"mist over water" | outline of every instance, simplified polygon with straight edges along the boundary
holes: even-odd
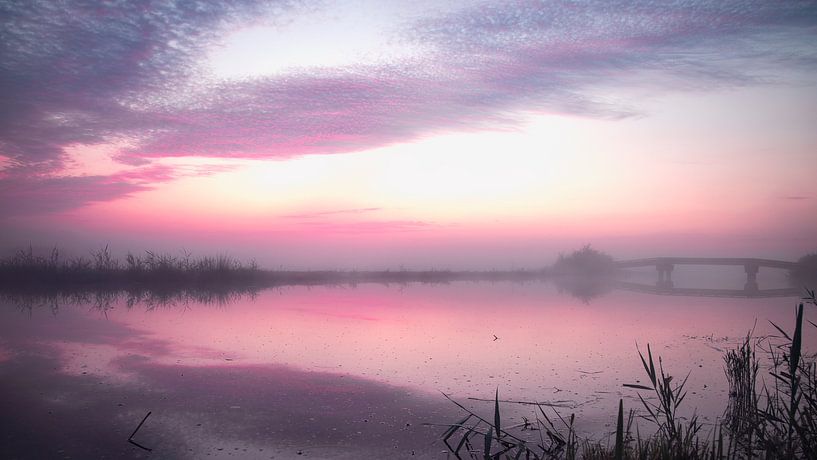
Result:
[[[768,321],[790,328],[798,297],[758,298],[719,298],[652,295],[611,288],[592,298],[577,298],[553,282],[475,283],[293,287],[266,290],[225,303],[206,304],[190,300],[160,305],[127,305],[123,298],[101,309],[88,304],[26,306],[6,300],[0,313],[0,373],[4,394],[15,394],[16,398],[0,398],[0,410],[19,412],[24,404],[28,415],[2,428],[11,455],[23,456],[36,443],[52,454],[141,456],[140,451],[125,443],[128,433],[149,410],[153,413],[141,431],[140,443],[173,456],[195,458],[208,454],[217,458],[232,454],[255,458],[309,456],[313,458],[440,457],[439,430],[422,423],[451,423],[458,415],[441,391],[478,411],[491,412],[491,400],[497,388],[502,400],[552,403],[562,415],[576,414],[579,433],[599,437],[607,433],[620,397],[628,408],[639,408],[637,392],[621,385],[645,381],[638,354],[648,343],[671,375],[682,377],[690,372],[685,414],[697,413],[705,424],[714,424],[723,416],[728,389],[723,371],[722,353],[740,342],[751,329],[757,337],[774,332]],[[708,282],[707,288],[742,287],[740,276],[719,268],[723,277],[715,282],[714,272],[678,271],[675,283]],[[530,406],[506,403],[502,414],[510,425],[532,416]],[[817,350],[817,335],[809,330],[804,342],[806,350]],[[630,277],[654,281],[655,271],[642,270]],[[806,310],[806,319],[817,320],[814,308]],[[783,279],[768,279],[770,289]]]
[[[671,275],[674,287],[709,289],[728,289],[739,290],[744,289],[747,279],[743,266],[737,266],[675,265]],[[762,267],[757,271],[758,289],[782,289],[790,287],[798,282],[792,280],[786,270]],[[658,277],[655,267],[628,268],[624,280],[647,284],[656,283]],[[802,290],[802,286],[794,286]]]

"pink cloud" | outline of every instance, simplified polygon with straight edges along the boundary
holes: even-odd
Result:
[[[352,215],[363,214],[378,211],[383,208],[371,207],[369,208],[359,208],[312,212],[292,214],[282,216],[283,218],[294,219],[310,219],[328,217],[340,215]]]
[[[690,87],[756,83],[753,64],[814,69],[813,53],[815,5],[810,2],[776,4],[734,1],[658,5],[652,2],[596,2],[586,3],[515,1],[472,5],[445,15],[422,18],[402,28],[403,39],[422,43],[429,52],[404,62],[305,72],[241,81],[213,82],[197,72],[205,52],[226,30],[293,7],[291,2],[212,2],[201,8],[172,2],[143,7],[128,2],[92,8],[43,1],[26,7],[10,5],[1,22],[7,52],[0,64],[0,84],[6,96],[0,110],[0,153],[16,166],[3,171],[0,188],[6,192],[1,209],[11,212],[50,212],[96,201],[116,199],[147,188],[150,181],[167,181],[175,173],[143,168],[117,177],[55,178],[64,165],[66,146],[106,142],[113,138],[130,139],[137,147],[119,152],[118,161],[142,167],[155,158],[187,156],[263,159],[359,151],[447,132],[514,127],[522,112],[568,113],[589,117],[617,118],[637,113],[640,108],[609,104],[593,95],[596,88],[635,85],[650,87],[668,84],[660,78],[634,82],[641,71],[657,72]],[[173,105],[156,95],[178,95]]]
[[[60,176],[8,177],[0,180],[0,215],[7,217],[15,215],[26,215],[56,212],[83,206],[90,203],[116,200],[130,196],[135,193],[153,189],[159,184],[171,181],[181,177],[207,175],[232,169],[231,165],[202,165],[186,166],[149,165],[133,168],[110,175]]]
[[[437,226],[428,222],[413,220],[380,220],[344,222],[331,222],[331,221],[319,222],[306,220],[298,223],[298,232],[307,234],[316,233],[336,235],[351,234],[388,234],[429,230]]]

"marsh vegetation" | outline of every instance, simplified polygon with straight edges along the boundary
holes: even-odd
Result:
[[[789,274],[792,284],[803,286],[813,286],[817,284],[817,252],[802,256],[798,259],[796,268],[792,270]]]
[[[129,253],[121,260],[113,256],[111,250],[106,246],[85,256],[62,258],[59,249],[55,248],[45,255],[35,253],[31,247],[17,251],[12,255],[0,261],[0,290],[7,294],[22,294],[62,296],[86,295],[90,293],[124,293],[133,298],[148,296],[169,297],[193,293],[203,298],[253,292],[266,287],[301,285],[376,283],[445,283],[457,281],[520,281],[542,279],[548,270],[500,270],[478,271],[430,270],[386,270],[374,271],[347,270],[264,270],[253,260],[246,262],[228,255],[204,256],[195,257],[189,252],[181,251],[177,254],[146,251],[140,255]]]
[[[588,244],[577,250],[575,250],[569,254],[560,254],[552,267],[552,272],[559,275],[607,276],[613,275],[616,271],[615,262],[612,256],[603,252],[593,248]]]
[[[123,259],[116,258],[107,245],[84,256],[63,257],[57,247],[44,254],[35,252],[30,245],[0,260],[0,293],[17,295],[21,294],[61,296],[103,292],[121,292],[135,298],[146,296],[171,297],[185,293],[197,293],[204,298],[250,293],[267,287],[305,285],[354,285],[360,283],[448,283],[460,281],[487,281],[491,282],[553,280],[562,291],[587,301],[609,292],[615,282],[625,276],[611,255],[586,245],[567,254],[560,254],[552,265],[534,269],[495,270],[406,270],[272,270],[262,269],[255,260],[243,261],[227,254],[195,256],[184,250],[172,253],[145,250],[142,254],[127,253]],[[817,281],[817,253],[800,257],[795,269],[788,274],[791,285],[801,288]]]
[[[105,290],[92,283],[78,284],[84,288],[41,295],[55,311],[63,301],[74,304],[52,316],[46,308],[4,309],[0,366],[5,371],[7,387],[41,381],[30,397],[49,411],[60,407],[41,391],[63,391],[79,400],[102,401],[124,420],[123,434],[103,428],[116,453],[142,417],[153,410],[143,441],[162,456],[172,451],[167,440],[184,438],[209,424],[204,415],[164,437],[155,437],[156,420],[178,416],[179,408],[150,397],[159,387],[187,395],[187,407],[201,408],[202,414],[218,411],[221,423],[212,446],[181,446],[216,455],[225,442],[217,434],[247,423],[252,434],[229,446],[241,449],[258,445],[290,459],[299,451],[313,458],[352,444],[363,453],[354,458],[410,458],[444,458],[461,443],[459,457],[484,459],[486,422],[494,424],[488,458],[615,458],[618,445],[623,458],[705,458],[746,457],[750,447],[758,458],[768,449],[786,447],[787,430],[770,428],[758,435],[756,400],[765,411],[765,386],[774,395],[770,348],[782,360],[777,372],[783,379],[794,336],[785,303],[766,299],[745,300],[654,298],[621,290],[587,304],[560,294],[559,276],[546,283],[471,283],[392,285],[371,283],[351,289],[345,284],[315,288],[308,286],[263,290],[265,272],[261,269],[261,284],[187,284],[189,290],[159,290],[160,284],[125,285],[129,290]],[[358,415],[337,417],[349,403],[343,394],[336,402],[310,405],[316,395],[309,389],[290,388],[286,398],[310,408],[291,417],[283,415],[278,386],[250,403],[232,401],[248,381],[266,387],[272,377],[255,378],[258,362],[264,370],[286,364],[325,374],[327,392],[355,376],[381,390],[388,400],[395,389],[381,385],[387,381],[429,397],[429,411],[417,401],[386,409],[368,394],[357,399]],[[473,417],[457,426],[473,429],[464,441],[462,427],[447,438],[451,447],[430,444],[447,427],[422,427],[422,422],[458,422],[470,414],[454,404],[440,404],[439,389],[460,401],[479,395],[492,401],[461,404],[485,421]],[[104,394],[107,373],[122,370],[140,387],[124,401]],[[70,426],[70,421],[50,424],[40,437],[53,455],[68,444],[50,439]],[[749,324],[733,320],[737,315],[772,319],[786,335],[764,321],[749,341],[749,353],[743,346]],[[26,452],[24,443],[41,419],[13,430],[11,452]],[[296,421],[307,438],[290,442],[267,427],[286,426]],[[801,333],[806,349],[813,350],[812,312],[806,304]],[[92,439],[67,449],[78,457],[97,458],[82,450],[95,444]],[[54,361],[44,368],[51,373],[36,377],[38,353]],[[642,346],[643,361],[636,356],[633,339],[650,343]],[[621,397],[620,443],[614,440]],[[689,381],[671,371],[694,369]],[[400,279],[405,273],[381,272],[386,279]],[[157,380],[157,372],[173,375],[173,381]],[[209,303],[231,303],[230,308],[204,307]],[[801,443],[793,437],[792,445],[798,457]],[[702,409],[692,426],[693,406]],[[349,427],[340,439],[333,428]],[[76,377],[85,387],[66,386]],[[536,401],[540,405],[519,405],[512,401]],[[813,359],[803,351],[800,366]],[[86,425],[89,432],[107,422]],[[721,365],[733,379],[728,386]],[[105,353],[97,354],[97,343],[104,344]],[[638,396],[651,405],[652,417]],[[758,357],[755,375],[749,363]],[[385,335],[383,323],[395,327]],[[670,405],[661,404],[668,390]],[[791,386],[779,385],[781,395]],[[411,419],[399,410],[412,410]],[[374,419],[380,431],[373,435]],[[124,259],[118,270],[128,269]],[[576,292],[601,292],[582,288]]]
[[[724,369],[729,385],[728,401],[721,422],[706,425],[694,414],[684,418],[679,410],[687,395],[686,385],[689,374],[680,378],[667,373],[659,356],[657,363],[648,344],[646,354],[638,353],[649,384],[632,383],[623,385],[629,390],[638,392],[639,405],[625,412],[623,400],[619,401],[615,432],[605,440],[579,436],[575,430],[576,414],[564,415],[553,404],[533,403],[534,413],[520,425],[503,426],[498,389],[495,396],[492,415],[482,415],[449,398],[466,416],[462,419],[446,426],[441,439],[452,454],[459,459],[679,459],[776,459],[817,458],[817,355],[804,354],[803,344],[804,324],[803,317],[804,303],[797,307],[793,332],[771,322],[779,334],[756,338],[750,332],[741,345],[724,353]],[[815,291],[807,291],[806,302],[817,307]],[[643,433],[639,427],[638,420],[648,422]]]

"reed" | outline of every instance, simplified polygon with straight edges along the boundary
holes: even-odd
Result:
[[[769,338],[766,342],[766,352],[771,362],[769,373],[771,384],[764,384],[761,394],[761,402],[756,410],[757,426],[754,438],[750,444],[752,450],[762,452],[767,455],[781,455],[781,458],[817,458],[817,375],[815,357],[804,356],[802,348],[803,326],[803,303],[797,307],[795,327],[791,334],[775,324],[771,323],[781,335]],[[814,293],[810,291],[812,303],[814,301]]]
[[[772,322],[780,335],[754,340],[751,331],[738,347],[724,353],[724,369],[730,388],[724,421],[706,430],[694,415],[688,419],[681,416],[679,410],[687,394],[685,388],[688,376],[677,380],[665,371],[661,358],[654,359],[649,344],[645,354],[638,350],[639,357],[649,381],[649,385],[627,384],[623,386],[637,391],[641,407],[625,416],[623,401],[619,401],[613,444],[577,436],[575,428],[575,416],[563,417],[554,405],[524,402],[536,408],[532,424],[528,418],[523,424],[508,427],[501,424],[499,390],[495,395],[493,417],[482,416],[446,395],[448,399],[466,414],[458,423],[446,424],[441,440],[456,459],[489,460],[533,459],[538,460],[567,459],[696,459],[707,460],[817,458],[817,356],[803,354],[803,303],[796,309],[794,331],[790,333]],[[763,347],[771,383],[757,383],[762,365],[756,352]],[[648,421],[653,427],[649,435],[641,434],[636,419]],[[804,301],[817,306],[816,292],[808,290]],[[651,392],[652,398],[641,396],[641,391]]]
[[[727,407],[724,413],[724,425],[735,442],[734,447],[744,453],[750,458],[754,449],[753,445],[759,423],[758,417],[760,400],[757,390],[757,381],[759,369],[759,361],[756,355],[757,341],[753,339],[752,332],[749,332],[740,347],[724,352],[724,369],[729,387],[729,399]]]
[[[67,259],[61,258],[59,250],[55,247],[48,256],[36,255],[31,248],[20,250],[10,257],[0,261],[0,287],[7,289],[15,287],[21,290],[32,288],[47,290],[74,287],[91,287],[99,289],[119,289],[142,285],[183,285],[240,282],[246,283],[256,281],[261,272],[255,262],[243,263],[227,255],[209,256],[194,258],[187,252],[180,255],[164,254],[146,251],[144,255],[127,254],[124,263],[114,257],[106,246],[98,251],[91,251],[90,257],[82,256]]]
[[[181,293],[199,291],[204,295],[235,292],[241,293],[268,287],[302,285],[355,285],[360,283],[399,284],[417,283],[438,284],[461,281],[506,281],[517,282],[540,281],[548,277],[548,270],[468,271],[428,270],[339,271],[335,270],[262,270],[254,260],[244,262],[227,255],[193,257],[189,252],[183,251],[175,254],[146,251],[141,254],[128,253],[123,260],[115,258],[107,246],[83,256],[65,259],[56,247],[47,255],[36,254],[30,246],[0,261],[0,294],[17,296],[30,295],[36,298],[44,294],[61,296],[111,291],[134,292],[148,291],[159,296],[175,295]]]

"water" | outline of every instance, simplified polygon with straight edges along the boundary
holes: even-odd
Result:
[[[86,304],[25,308],[8,302],[0,308],[0,432],[5,458],[337,458],[446,458],[438,438],[443,429],[423,423],[454,423],[462,416],[441,392],[486,415],[491,413],[493,403],[471,399],[492,399],[497,388],[502,400],[550,402],[564,415],[576,413],[578,431],[601,439],[612,430],[619,397],[628,409],[640,407],[635,391],[621,386],[625,383],[647,383],[637,350],[649,344],[668,372],[681,378],[689,372],[687,415],[695,408],[705,423],[716,422],[725,408],[728,390],[722,367],[722,351],[737,344],[753,326],[757,336],[774,332],[768,320],[792,330],[797,297],[747,299],[664,296],[604,288],[578,299],[550,283],[457,283],[446,285],[299,287],[264,291],[228,304],[136,305],[129,308],[122,298],[105,310]],[[531,406],[503,403],[503,422],[507,427],[534,416]],[[132,439],[153,450],[152,454],[126,442],[148,410],[152,414]],[[817,329],[808,327],[805,338],[806,350],[817,350]],[[815,307],[808,307],[805,318],[817,322]],[[685,284],[692,278],[676,274]]]

